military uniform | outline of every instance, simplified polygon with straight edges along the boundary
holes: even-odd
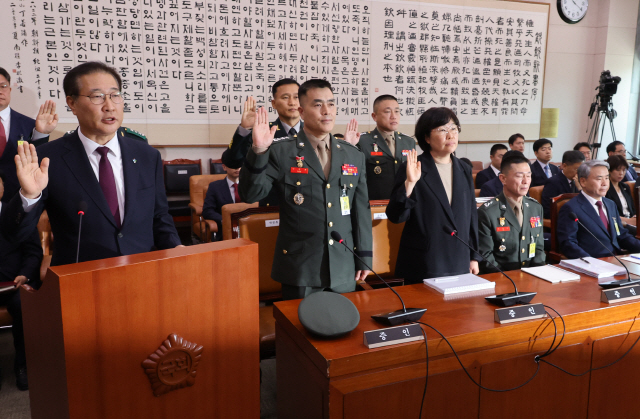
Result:
[[[408,136],[394,131],[395,141],[395,155],[392,154],[383,136],[377,128],[372,131],[366,133],[362,133],[357,147],[364,153],[366,161],[367,183],[369,195],[369,199],[376,200],[389,199],[394,185],[396,172],[402,163],[406,161],[407,151],[415,149],[415,140]]]
[[[534,199],[527,196],[523,197],[523,224],[521,228],[513,210],[508,203],[504,193],[500,194],[480,207],[478,213],[479,250],[483,257],[499,266],[502,270],[512,270],[524,267],[545,265],[543,226],[543,210],[541,205]],[[480,265],[482,272],[495,272],[495,268],[483,261]]]
[[[372,258],[372,224],[367,189],[364,156],[352,145],[330,135],[331,163],[329,175],[326,180],[319,158],[303,131],[296,136],[276,139],[265,153],[258,155],[250,148],[240,174],[239,191],[244,202],[253,202],[267,195],[272,189],[276,189],[280,205],[280,224],[273,263],[272,278],[282,284],[301,287],[323,287],[335,289],[350,284],[355,288],[355,271],[368,269],[340,244],[331,239],[330,234],[334,230],[340,233],[346,243],[370,266]]]

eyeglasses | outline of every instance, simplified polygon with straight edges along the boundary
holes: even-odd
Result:
[[[452,126],[441,128],[434,129],[438,134],[442,134],[446,135],[450,133],[455,134],[459,133],[460,129],[458,125],[452,125]]]
[[[109,94],[95,93],[91,95],[76,95],[79,96],[88,97],[93,104],[100,105],[104,103],[107,97],[109,97],[113,103],[118,104],[122,103],[124,100],[122,92],[117,91]]]
[[[2,91],[6,90],[10,87],[9,84],[0,84],[0,91]]]

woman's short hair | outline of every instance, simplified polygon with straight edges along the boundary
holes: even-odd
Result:
[[[618,155],[613,155],[608,157],[605,161],[610,164],[609,165],[609,170],[610,172],[616,170],[617,170],[621,167],[625,167],[625,170],[629,168],[629,165],[625,157]]]
[[[451,109],[444,107],[432,107],[422,114],[416,123],[415,132],[415,137],[421,149],[425,152],[430,152],[430,146],[426,140],[430,135],[432,130],[441,126],[446,125],[452,120],[460,132],[461,130],[460,123],[455,113]]]

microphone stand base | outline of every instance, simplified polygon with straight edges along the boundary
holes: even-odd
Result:
[[[510,293],[491,296],[484,297],[490,303],[502,307],[508,307],[517,304],[527,304],[536,296],[537,292],[519,292],[518,294],[514,293]]]
[[[597,284],[602,288],[605,289],[623,287],[640,284],[640,279],[632,279],[626,278],[628,279],[616,280]]]
[[[406,310],[398,310],[393,312],[380,314],[370,316],[377,322],[389,326],[393,326],[409,322],[414,322],[419,320],[427,310],[422,308],[406,308]]]

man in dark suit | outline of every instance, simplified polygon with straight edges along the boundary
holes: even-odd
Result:
[[[6,204],[18,192],[19,187],[14,160],[17,150],[18,141],[24,141],[32,143],[37,146],[48,141],[49,135],[57,125],[56,104],[52,101],[47,101],[41,106],[36,120],[13,110],[10,106],[11,96],[10,75],[5,69],[0,67],[0,169],[5,173],[5,192],[2,199]]]
[[[525,139],[523,135],[518,133],[511,135],[508,140],[508,143],[511,150],[518,151],[524,154],[525,146]]]
[[[585,160],[584,154],[579,151],[567,151],[563,154],[562,165],[562,172],[550,178],[544,186],[541,197],[541,202],[544,212],[544,218],[549,219],[550,215],[551,199],[565,193],[575,193],[579,192],[581,188],[577,176],[577,170]]]
[[[627,153],[626,149],[625,144],[620,141],[614,141],[607,145],[606,149],[608,156],[619,155],[626,159],[626,155]],[[627,171],[624,181],[633,181],[637,180],[638,176],[635,170],[634,166],[630,166]]]
[[[532,182],[531,187],[541,186],[546,184],[549,178],[558,174],[560,171],[558,167],[550,163],[552,156],[552,149],[553,145],[551,141],[543,137],[542,139],[536,140],[533,145],[533,149],[536,156],[536,161],[531,164],[532,178]]]
[[[391,95],[381,95],[374,100],[372,117],[376,123],[376,128],[372,131],[361,134],[357,147],[364,153],[366,161],[368,191],[370,200],[382,200],[389,199],[394,183],[396,174],[401,164],[405,162],[409,150],[415,149],[415,140],[408,136],[397,131],[400,120],[400,108],[396,98]]]
[[[630,253],[640,251],[640,241],[631,235],[623,226],[615,203],[605,197],[609,187],[609,163],[597,160],[592,160],[581,165],[577,172],[582,189],[580,194],[565,204],[560,210],[557,228],[557,234],[562,253],[570,259],[589,256],[596,257],[604,257],[610,255],[595,238],[580,225],[575,220],[571,213],[575,213],[582,224],[606,246],[609,251],[615,254],[621,254],[623,249]]]
[[[19,390],[23,391],[28,390],[28,385],[22,317],[19,287],[27,283],[34,288],[39,288],[40,284],[39,270],[43,255],[37,229],[33,229],[28,235],[26,239],[20,242],[11,241],[0,232],[0,282],[14,282],[16,290],[0,292],[0,305],[5,305],[12,318],[12,330],[15,352],[14,369],[16,377],[16,384]],[[4,175],[0,172],[0,199],[4,192]],[[3,217],[2,205],[0,201],[0,218]],[[0,386],[2,381],[0,373]]]
[[[502,192],[503,188],[503,184],[500,180],[498,176],[483,184],[480,193],[480,197],[493,197],[498,196]],[[515,150],[509,150],[515,152]]]
[[[497,177],[500,172],[501,162],[504,155],[508,150],[507,147],[502,144],[495,144],[491,147],[490,154],[490,158],[491,162],[489,166],[485,169],[477,173],[475,183],[475,189],[482,189],[482,186],[487,182]]]
[[[68,105],[79,120],[79,128],[57,140],[40,146],[37,151],[42,159],[40,167],[34,146],[19,145],[16,164],[21,190],[7,206],[9,222],[2,222],[4,230],[19,236],[34,229],[42,211],[47,209],[55,241],[52,266],[75,263],[79,228],[78,211],[80,206],[84,207],[80,243],[79,261],[94,260],[176,247],[180,241],[168,209],[164,186],[160,153],[144,142],[129,138],[125,129],[121,127],[124,103],[121,91],[121,79],[116,70],[100,62],[88,62],[71,69],[65,77],[63,84]]]
[[[242,202],[239,195],[238,188],[238,184],[241,166],[235,166],[233,160],[231,160],[228,149],[222,154],[222,160],[223,168],[227,174],[226,178],[221,180],[215,181],[209,184],[203,206],[202,217],[207,220],[214,220],[218,226],[218,232],[215,237],[215,240],[222,240],[222,223],[221,208],[226,204]]]
[[[249,203],[266,196],[272,189],[276,191],[280,205],[280,224],[273,264],[272,278],[282,284],[283,299],[303,298],[312,293],[328,289],[336,292],[354,291],[357,280],[364,280],[369,272],[365,264],[370,264],[372,256],[372,228],[366,180],[365,157],[351,142],[336,139],[331,133],[334,127],[337,105],[329,82],[318,79],[309,79],[300,88],[300,112],[305,121],[304,130],[297,135],[275,140],[276,127],[269,128],[266,109],[258,110],[253,130],[253,143],[240,174],[240,196]],[[331,231],[339,232],[346,243],[364,260],[364,264],[331,238]],[[351,140],[359,133],[351,129],[344,138]]]

